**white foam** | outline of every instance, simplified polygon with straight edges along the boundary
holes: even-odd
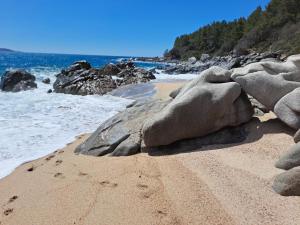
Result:
[[[110,96],[76,96],[56,93],[48,94],[45,92],[53,85],[47,85],[40,82],[43,78],[48,77],[53,81],[55,80],[54,74],[58,71],[54,70],[48,70],[44,68],[39,68],[31,71],[37,76],[38,89],[30,91],[15,93],[8,93],[0,92],[0,178],[4,177],[14,170],[19,165],[23,163],[46,155],[74,140],[74,137],[82,133],[92,132],[104,121],[118,112],[124,110],[126,106],[131,100]]]
[[[192,73],[186,74],[181,74],[171,75],[164,73],[160,70],[155,70],[159,73],[157,74],[155,74],[156,79],[159,80],[191,80],[199,76],[199,74],[190,74]]]

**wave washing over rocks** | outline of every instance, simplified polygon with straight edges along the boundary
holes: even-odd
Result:
[[[25,162],[30,161],[48,154],[74,140],[74,137],[80,134],[94,131],[99,125],[109,118],[124,110],[128,104],[132,103],[132,100],[118,97],[123,95],[119,93],[104,96],[94,95],[82,96],[59,93],[54,93],[48,94],[49,89],[53,89],[53,85],[57,79],[57,74],[60,74],[62,66],[66,68],[67,61],[75,59],[72,55],[70,60],[66,56],[54,55],[19,55],[7,55],[0,61],[2,73],[5,68],[12,70],[16,67],[20,67],[26,69],[19,75],[21,79],[26,80],[23,76],[30,74],[34,75],[34,80],[29,76],[29,84],[36,83],[34,87],[18,81],[17,82],[12,75],[10,81],[17,87],[14,91],[11,85],[9,92],[0,91],[0,126],[1,128],[0,133],[1,137],[0,142],[0,178],[6,176],[16,167]],[[128,68],[124,77],[119,80],[120,85],[142,81],[145,79],[143,76],[152,74],[141,68],[150,69],[154,64],[145,63],[135,63],[143,68],[135,67]],[[121,89],[115,90],[124,94],[128,98],[128,89],[138,93],[145,92],[145,87],[149,89],[149,95],[146,94],[147,97],[154,94],[154,87],[150,84],[143,84],[135,86],[125,87],[125,91]],[[159,70],[155,75],[158,80],[173,79],[192,79],[198,75],[193,74],[175,75],[168,75]],[[27,59],[32,63],[28,67],[23,58]],[[98,59],[86,58],[92,61],[95,66]],[[129,78],[130,72],[137,76],[135,79]],[[110,63],[105,68],[115,69]],[[62,58],[62,62],[54,60],[57,58]],[[97,69],[91,69],[94,71],[101,71]],[[145,81],[150,81],[147,77]],[[19,86],[14,84],[19,82]],[[105,59],[101,59],[106,63]],[[120,63],[125,60],[120,60]]]
[[[37,77],[37,89],[15,93],[9,92],[0,92],[0,128],[1,126],[0,135],[0,178],[9,174],[14,168],[23,163],[43,156],[55,150],[64,146],[69,142],[73,141],[74,137],[82,133],[92,132],[95,129],[105,120],[119,112],[125,109],[126,105],[130,104],[131,100],[110,96],[76,96],[56,93],[48,94],[45,92],[52,86],[43,83],[42,80],[48,77],[53,82],[58,71],[52,68],[41,68],[41,67],[28,70]]]

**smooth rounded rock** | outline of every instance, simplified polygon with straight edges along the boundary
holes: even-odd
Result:
[[[166,145],[173,143],[180,140],[204,136],[219,130],[224,127],[229,126],[237,126],[250,120],[253,114],[253,109],[250,102],[238,83],[232,82],[230,77],[231,73],[227,70],[217,67],[212,67],[201,74],[195,79],[183,87],[172,102],[161,111],[146,121],[143,127],[143,139],[146,146],[151,147]]]
[[[276,177],[273,184],[273,190],[279,194],[283,196],[300,196],[300,167],[296,167],[281,174]]]
[[[286,62],[282,63],[274,62],[263,62],[253,63],[247,66],[239,68],[234,69],[231,76],[233,80],[240,84],[244,91],[245,91],[256,99],[264,105],[270,110],[273,110],[277,102],[284,96],[300,86],[300,68],[299,63],[300,59],[300,55],[296,55],[288,58]]]
[[[292,168],[300,166],[300,143],[298,143],[291,147],[291,149],[282,156],[280,158],[276,163],[275,165],[276,167],[281,169],[288,170]]]
[[[274,111],[275,114],[285,123],[291,127],[297,130],[300,129],[300,88],[297,88],[289,93],[279,100],[275,106]],[[299,71],[299,75],[300,77],[300,73]]]

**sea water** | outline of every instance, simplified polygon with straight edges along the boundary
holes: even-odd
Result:
[[[108,63],[115,63],[128,57],[72,55],[52,54],[16,53],[4,53],[0,55],[0,77],[6,70],[22,68],[28,71],[36,76],[38,88],[33,90],[16,93],[0,92],[0,178],[6,176],[22,163],[42,157],[48,154],[74,140],[75,136],[84,133],[92,132],[103,122],[112,116],[126,108],[126,105],[130,104],[132,100],[107,95],[101,96],[96,95],[92,96],[79,96],[55,93],[47,94],[47,90],[51,88],[55,79],[55,75],[59,73],[61,69],[65,68],[74,62],[80,60],[87,60],[94,67],[100,67]],[[156,77],[160,79],[190,79],[196,75],[180,75],[169,76],[160,72]],[[139,62],[137,66],[149,68],[153,68],[156,64],[146,63]],[[50,78],[51,84],[49,85],[42,83],[43,78]]]

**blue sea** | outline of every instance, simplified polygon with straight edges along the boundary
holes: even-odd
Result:
[[[126,105],[130,104],[132,100],[116,97],[110,95],[98,96],[77,96],[57,93],[47,94],[47,90],[51,88],[55,79],[55,75],[59,73],[61,69],[65,68],[74,62],[80,60],[86,60],[95,67],[100,67],[108,63],[115,63],[129,57],[111,56],[99,56],[55,54],[19,53],[0,53],[0,76],[7,70],[20,68],[28,71],[35,75],[37,79],[38,89],[16,93],[10,93],[0,92],[0,178],[4,177],[21,164],[44,156],[58,149],[63,147],[68,143],[74,140],[77,135],[84,133],[92,132],[103,122],[110,117],[125,109]],[[188,75],[183,75],[169,76],[161,73],[155,76],[160,79],[173,79],[184,78]],[[154,68],[157,64],[139,62],[137,66],[148,68]],[[49,85],[40,82],[45,78],[51,78],[51,84]]]

